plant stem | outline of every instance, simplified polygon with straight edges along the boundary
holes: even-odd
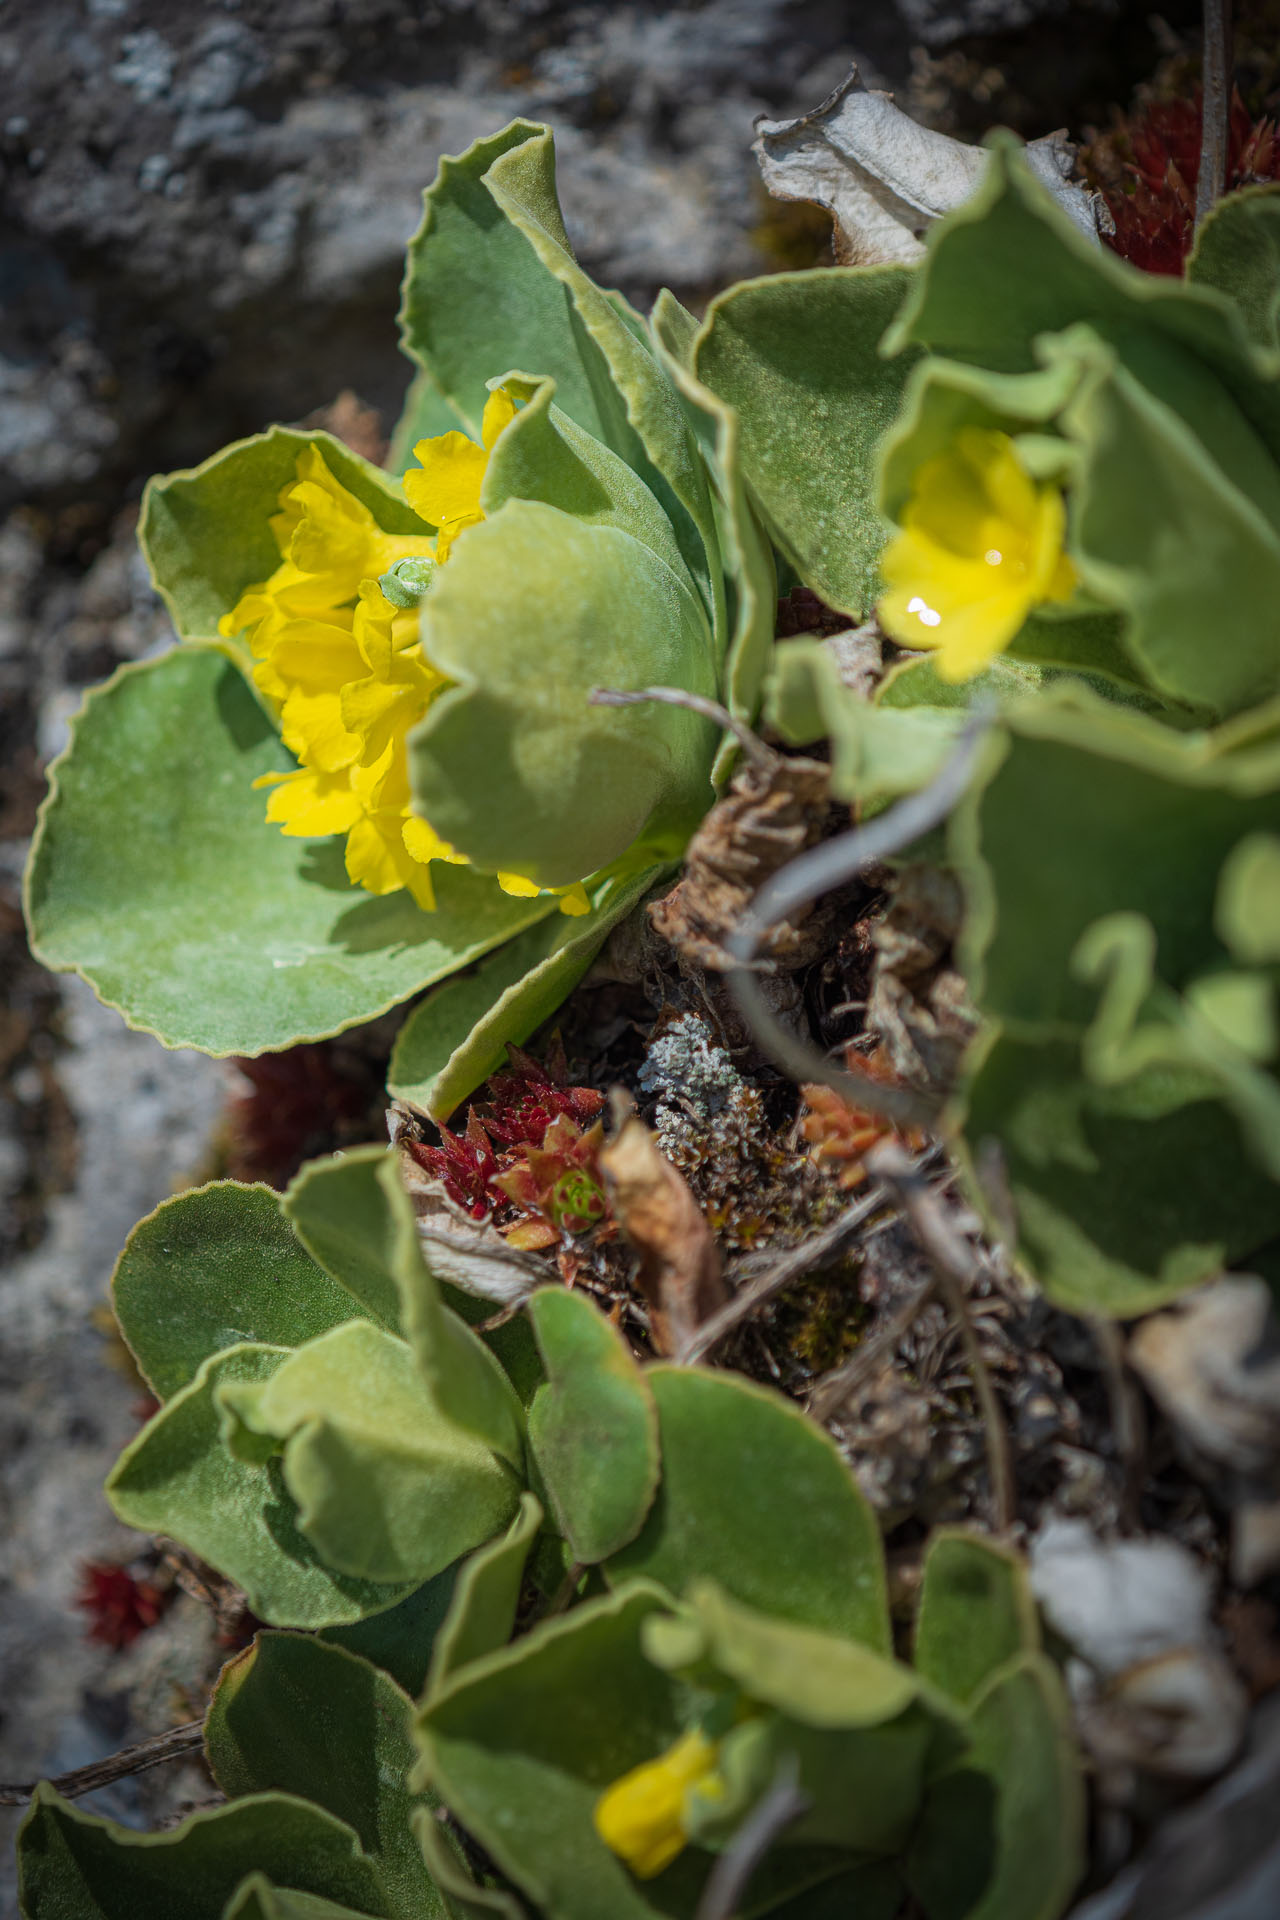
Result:
[[[1196,197],[1196,223],[1197,229],[1226,190],[1232,69],[1232,25],[1230,0],[1203,0],[1202,116],[1200,157]]]

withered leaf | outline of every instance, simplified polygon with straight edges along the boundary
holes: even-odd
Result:
[[[649,1128],[631,1111],[599,1156],[615,1214],[641,1259],[636,1281],[648,1304],[655,1348],[664,1355],[678,1354],[700,1327],[728,1298],[715,1239],[682,1175],[661,1153]]]

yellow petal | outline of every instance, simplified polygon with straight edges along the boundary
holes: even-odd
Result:
[[[402,478],[406,497],[415,512],[438,527],[480,514],[480,492],[488,458],[487,451],[458,431],[418,442],[413,451],[420,467],[409,469]]]
[[[482,439],[485,450],[492,449],[501,433],[515,416],[516,406],[504,388],[499,388],[488,394],[482,417]]]
[[[685,1846],[687,1837],[682,1818],[686,1791],[713,1771],[718,1748],[696,1729],[675,1742],[664,1755],[630,1771],[605,1790],[596,1803],[593,1816],[596,1831],[605,1844],[626,1863],[638,1878],[652,1878],[670,1864]]]
[[[362,739],[344,724],[341,696],[337,693],[310,694],[304,690],[292,690],[285,699],[281,715],[281,734],[290,751],[312,769],[332,773],[351,766],[360,755]]]
[[[360,818],[349,832],[346,847],[346,866],[349,878],[369,892],[381,896],[407,888],[419,906],[430,911],[435,905],[428,869],[412,860],[405,850],[400,834],[400,821],[394,816],[380,811]]]
[[[352,792],[349,777],[301,769],[294,773],[262,776],[253,783],[256,787],[274,784],[265,814],[268,823],[280,826],[286,835],[293,837],[319,837],[348,830],[360,816],[359,801]]]

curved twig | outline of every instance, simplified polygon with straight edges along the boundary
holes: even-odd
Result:
[[[589,703],[598,706],[622,707],[653,702],[680,707],[710,720],[733,735],[748,757],[757,765],[767,770],[777,763],[779,756],[744,723],[735,717],[719,702],[678,688],[666,687],[651,687],[635,691],[595,688],[589,694]]]
[[[833,1067],[816,1049],[789,1033],[774,1016],[750,967],[769,930],[798,909],[854,879],[867,864],[899,851],[946,819],[968,786],[995,711],[989,702],[980,702],[972,709],[951,755],[933,781],[864,825],[821,843],[799,856],[764,883],[724,946],[740,966],[726,975],[727,984],[760,1049],[796,1082],[818,1082],[831,1087],[846,1100],[901,1125],[927,1126],[936,1121],[942,1101],[905,1088],[886,1086],[861,1074]]]
[[[719,1858],[706,1883],[694,1920],[734,1920],[753,1872],[777,1837],[812,1807],[811,1799],[798,1785],[798,1764],[793,1753],[781,1757],[773,1782]]]
[[[203,1745],[204,1721],[198,1720],[183,1724],[103,1759],[49,1780],[47,1784],[64,1797],[75,1798],[200,1749]],[[0,1806],[25,1805],[42,1782],[33,1781],[28,1783],[0,1785]]]

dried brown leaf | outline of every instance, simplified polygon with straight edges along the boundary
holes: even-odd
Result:
[[[728,1297],[715,1239],[683,1177],[660,1152],[653,1133],[630,1111],[599,1156],[615,1213],[641,1260],[636,1281],[649,1306],[654,1346],[663,1354],[676,1354]]]

